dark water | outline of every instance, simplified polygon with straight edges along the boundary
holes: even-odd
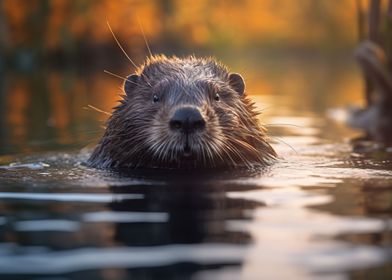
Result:
[[[83,108],[90,104],[108,111],[114,105],[120,81],[98,74],[44,72],[28,76],[9,74],[2,80],[0,170],[0,279],[392,279],[392,153],[385,150],[371,148],[356,150],[349,140],[359,135],[338,122],[342,111],[335,108],[358,102],[361,92],[360,77],[349,58],[265,58],[234,61],[230,64],[247,78],[248,89],[263,112],[262,121],[267,124],[280,159],[276,164],[263,170],[214,174],[165,174],[154,172],[139,172],[128,176],[88,168],[81,164],[87,158],[90,148],[101,132],[101,122],[106,116]]]

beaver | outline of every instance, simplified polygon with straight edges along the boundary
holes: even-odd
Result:
[[[240,74],[229,72],[227,67],[213,58],[200,58],[193,56],[183,57],[157,55],[147,58],[145,63],[136,69],[135,73],[128,76],[124,82],[122,99],[114,110],[107,123],[107,127],[103,136],[87,161],[90,166],[100,168],[175,168],[224,168],[264,166],[273,162],[276,158],[276,153],[269,143],[265,128],[259,123],[257,110],[254,103],[246,96],[244,80]]]

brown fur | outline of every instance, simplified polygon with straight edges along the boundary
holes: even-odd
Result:
[[[162,55],[151,57],[136,71],[136,75],[130,75],[124,86],[125,94],[109,119],[105,133],[89,159],[89,165],[100,168],[221,168],[230,168],[241,166],[267,165],[274,160],[276,155],[273,149],[267,142],[266,130],[259,123],[254,103],[242,92],[236,92],[244,90],[242,78],[238,75],[230,75],[227,68],[212,58],[196,58],[192,56],[183,58],[173,57],[168,58]],[[168,123],[175,110],[182,106],[191,106],[198,109],[206,122],[205,130],[195,133],[188,139],[192,157],[184,157],[184,135],[170,131]],[[213,99],[219,94],[219,101]],[[160,99],[154,104],[153,99]]]

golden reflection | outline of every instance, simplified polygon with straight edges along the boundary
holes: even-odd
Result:
[[[58,138],[60,143],[68,143],[70,140],[70,136],[67,129],[71,121],[71,111],[69,107],[71,99],[67,97],[67,92],[64,92],[61,88],[61,77],[57,74],[50,74],[48,78],[48,90],[50,93],[50,98],[51,116],[48,121],[48,125],[56,127]]]
[[[31,97],[29,88],[30,88],[28,81],[24,80],[19,80],[15,83],[11,82],[9,88],[9,92],[11,93],[6,100],[6,120],[10,133],[9,137],[15,145],[21,148],[27,140],[27,130],[29,125],[28,110],[30,103],[30,97]]]

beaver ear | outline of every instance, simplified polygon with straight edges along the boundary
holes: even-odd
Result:
[[[229,83],[232,88],[238,93],[241,95],[243,95],[245,91],[245,84],[244,80],[240,74],[236,73],[231,73],[229,76]]]
[[[127,95],[131,94],[131,93],[137,84],[139,79],[139,76],[135,74],[132,74],[128,76],[124,83],[124,90],[126,94]]]

